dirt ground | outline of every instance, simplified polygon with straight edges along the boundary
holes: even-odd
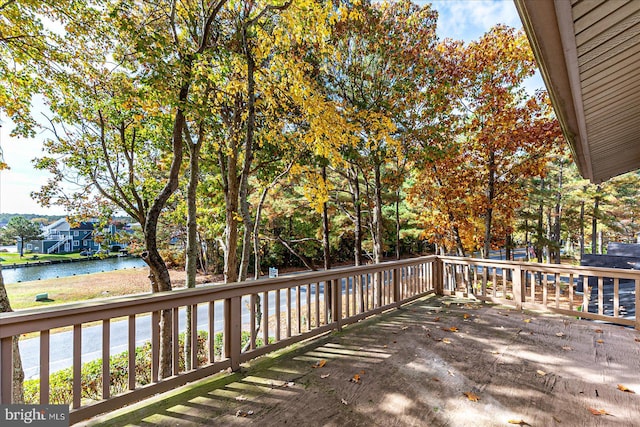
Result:
[[[79,275],[52,279],[5,284],[13,309],[21,309],[81,301],[89,299],[129,295],[150,292],[150,285],[148,277],[148,268],[143,268],[119,270],[114,271]],[[170,270],[172,286],[176,288],[184,287],[186,282],[186,274],[184,270]],[[223,280],[223,276],[199,275],[196,283],[209,283]],[[44,292],[48,293],[50,301],[46,302],[35,302],[35,295]]]
[[[359,323],[295,349],[258,359],[237,373],[197,383],[88,422],[83,425],[192,426],[386,426],[639,426],[640,419],[640,331],[567,317],[522,312],[498,306],[442,297],[422,300],[383,315]]]

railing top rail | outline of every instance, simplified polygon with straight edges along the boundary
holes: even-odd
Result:
[[[92,300],[76,303],[22,310],[6,313],[0,313],[0,338],[42,330],[106,319],[156,311],[205,302],[218,300],[314,283],[324,282],[362,274],[371,274],[396,268],[432,262],[436,260],[435,255],[363,266],[338,268],[325,271],[310,272],[261,280],[227,284],[207,285],[192,289],[176,289],[168,292],[140,294],[122,297],[116,297]]]
[[[524,270],[553,273],[557,272],[562,273],[577,273],[577,275],[584,275],[613,277],[633,279],[640,279],[640,270],[623,269],[587,266],[577,266],[565,264],[548,264],[519,261],[509,261],[462,257],[450,256],[438,256],[439,260],[459,264],[485,266],[500,266],[505,268],[519,266]]]

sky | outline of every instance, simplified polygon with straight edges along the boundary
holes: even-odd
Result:
[[[0,172],[0,213],[64,215],[65,211],[60,207],[43,208],[29,196],[31,192],[39,190],[49,177],[48,173],[35,170],[31,160],[44,154],[42,150],[42,142],[48,138],[46,131],[41,131],[34,139],[12,138],[10,134],[13,124],[4,117],[0,117],[0,144],[4,159],[11,169]],[[451,38],[468,42],[477,39],[499,22],[520,29],[522,25],[512,0],[435,0],[430,2],[426,1],[415,1],[419,4],[431,3],[439,13],[437,33],[440,39]],[[530,83],[533,88],[543,87],[541,78],[536,78]]]

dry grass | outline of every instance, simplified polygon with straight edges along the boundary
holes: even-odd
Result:
[[[145,293],[150,292],[150,285],[148,277],[148,268],[138,268],[58,278],[10,284],[5,285],[11,303],[14,310],[76,302],[91,299]],[[187,274],[183,271],[170,270],[173,288],[184,287]],[[50,301],[44,302],[35,302],[35,296],[40,293],[47,293]],[[216,279],[210,276],[200,276],[197,283],[206,283]]]

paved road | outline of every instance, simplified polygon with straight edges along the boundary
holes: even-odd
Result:
[[[72,366],[73,354],[73,335],[72,331],[50,334],[50,373]],[[102,357],[102,325],[97,325],[82,328],[82,364]],[[20,340],[20,350],[26,379],[39,377],[39,338]],[[126,320],[111,322],[110,341],[110,354],[114,355],[127,350],[128,346],[128,324]],[[136,317],[136,345],[141,345],[150,339],[151,333],[151,315]],[[223,325],[223,302],[218,300],[215,304],[214,332],[222,331]],[[208,330],[208,309],[206,305],[200,305],[198,309],[198,330]],[[250,315],[247,307],[249,303],[249,297],[244,297],[242,303],[242,321],[244,325],[250,323]],[[185,310],[181,308],[179,318],[180,332],[185,331]],[[281,290],[280,308],[284,312],[286,308],[286,290]],[[269,314],[275,313],[275,295],[271,294],[269,298]],[[301,302],[306,302],[306,291],[303,287],[301,294]],[[292,291],[292,304],[296,304],[296,293]],[[323,286],[320,285],[320,298],[323,298]],[[315,291],[312,291],[312,298],[315,298]]]

